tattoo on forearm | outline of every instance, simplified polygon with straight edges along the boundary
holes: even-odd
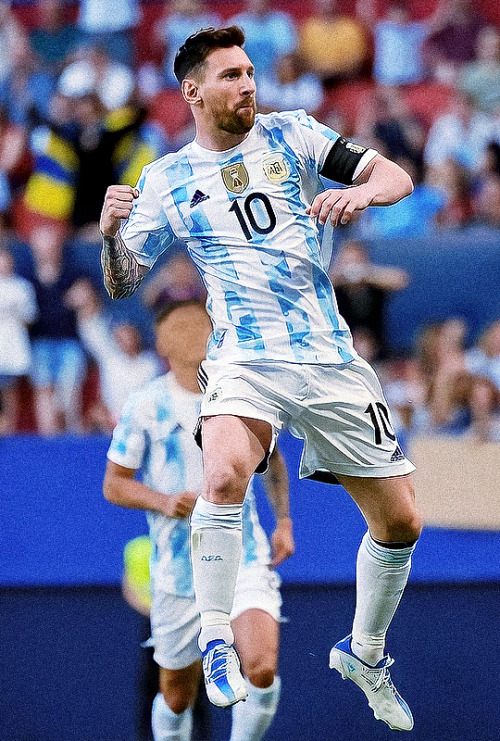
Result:
[[[101,262],[106,290],[112,299],[121,299],[132,295],[138,287],[143,279],[144,275],[148,272],[148,268],[139,264],[132,253],[128,250],[120,234],[115,237],[103,236],[103,244],[101,254]]]

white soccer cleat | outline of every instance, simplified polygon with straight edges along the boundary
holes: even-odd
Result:
[[[220,707],[227,707],[247,698],[247,693],[245,682],[240,671],[240,662],[234,647],[227,644],[220,639],[209,642],[203,654],[203,668],[206,691],[208,698],[213,705]]]
[[[415,722],[410,709],[405,701],[397,691],[392,681],[388,667],[393,664],[393,660],[387,655],[374,667],[369,666],[353,654],[351,648],[351,636],[349,635],[334,646],[331,650],[329,660],[330,669],[336,669],[341,675],[343,679],[349,679],[359,686],[366,696],[377,720],[381,720],[388,724],[392,730],[411,731]]]

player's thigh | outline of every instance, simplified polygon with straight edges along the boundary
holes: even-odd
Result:
[[[242,418],[225,414],[216,416],[204,417],[202,421],[202,442],[205,484],[210,499],[211,490],[222,491],[227,488],[232,489],[235,482],[239,483],[244,495],[248,481],[267,454],[273,442],[273,428],[269,423],[258,419]]]
[[[416,505],[412,474],[387,478],[354,477],[337,474],[337,478],[354,500],[363,514],[367,522],[371,533],[376,539],[386,542],[414,542],[418,537],[422,527],[422,520]]]
[[[247,609],[237,617],[231,623],[235,639],[235,643],[241,662],[244,675],[248,677],[254,685],[264,687],[269,686],[272,682],[277,671],[279,640],[279,624],[269,612],[256,608]]]
[[[301,464],[301,476],[320,479],[324,472],[354,477],[381,478],[402,476],[414,470],[413,464],[407,460],[399,445],[391,421],[391,417],[378,379],[372,368],[364,361],[357,359],[351,363],[341,366],[309,366],[311,380],[310,393],[303,402],[300,416],[294,423],[295,430],[305,441]]]

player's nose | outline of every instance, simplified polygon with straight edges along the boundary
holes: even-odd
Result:
[[[241,93],[245,95],[251,95],[255,93],[256,87],[254,78],[247,75],[242,76],[242,84]]]

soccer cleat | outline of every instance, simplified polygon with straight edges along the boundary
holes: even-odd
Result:
[[[395,730],[408,731],[412,730],[414,723],[412,714],[408,705],[397,691],[390,676],[389,668],[394,662],[387,654],[374,668],[367,664],[353,654],[351,648],[351,634],[333,646],[331,650],[329,660],[330,669],[336,669],[341,675],[343,679],[349,679],[359,686],[366,696],[377,720],[381,720],[388,724],[391,729]]]
[[[247,698],[247,694],[245,683],[240,671],[240,662],[234,647],[227,644],[221,640],[214,640],[209,642],[203,654],[203,669],[207,696],[211,703],[219,707],[227,707]]]

